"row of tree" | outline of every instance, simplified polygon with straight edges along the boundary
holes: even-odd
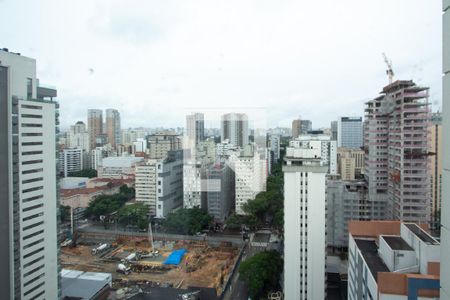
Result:
[[[271,250],[257,253],[240,264],[239,269],[240,279],[246,282],[249,288],[249,296],[253,299],[258,299],[261,298],[268,299],[263,296],[269,292],[275,290],[279,290],[279,276],[283,270],[283,261],[280,255],[277,251]]]
[[[120,188],[118,193],[111,195],[100,195],[98,196],[90,202],[85,212],[85,217],[93,217],[98,220],[100,216],[104,216],[112,213],[117,211],[128,201],[134,197],[134,189],[130,188],[126,185],[122,185]]]
[[[203,210],[199,208],[195,208],[189,209],[181,208],[174,212],[169,214],[163,223],[164,228],[168,231],[172,233],[187,235],[193,235],[205,229],[209,228],[212,223],[213,219],[208,213]]]
[[[69,173],[69,176],[72,177],[85,177],[92,178],[97,177],[97,171],[94,169],[85,169],[83,170]]]

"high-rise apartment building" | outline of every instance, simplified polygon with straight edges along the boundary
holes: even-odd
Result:
[[[2,49],[0,53],[0,211],[0,227],[2,231],[0,239],[0,253],[3,263],[0,271],[2,299],[58,299],[60,295],[59,283],[58,214],[59,205],[57,196],[56,135],[58,131],[58,104],[53,100],[57,95],[56,90],[40,86],[36,74],[36,60]]]
[[[348,247],[348,223],[353,220],[370,220],[374,218],[372,214],[372,210],[369,200],[368,202],[367,187],[365,181],[353,180],[349,181],[337,179],[327,179],[326,184],[327,222],[327,242],[328,246],[339,248],[344,247],[344,248]]]
[[[403,223],[399,221],[354,221],[349,223],[348,272],[348,300],[355,300],[372,299],[376,300],[387,299],[449,299],[439,295],[439,286],[443,282],[439,275],[440,263],[439,256],[441,245],[422,228],[414,223]]]
[[[170,213],[183,206],[183,154],[181,149],[176,151],[169,151],[167,157],[163,159],[150,159],[145,162],[141,162],[136,168],[135,182],[136,196],[136,201],[144,203],[149,207],[150,215],[159,218],[164,218]]]
[[[145,139],[147,135],[147,130],[140,128],[136,128],[138,129],[122,129],[121,132],[121,144],[126,145],[131,145],[136,141],[140,139]]]
[[[183,208],[192,208],[197,207],[206,209],[206,201],[205,186],[206,172],[208,166],[204,164],[200,161],[189,160],[184,162],[183,171]]]
[[[265,190],[266,186],[267,172],[267,158],[260,155],[257,150],[255,144],[249,144],[240,152],[238,157],[232,157],[229,163],[234,164],[235,180],[235,213],[240,215],[245,214],[243,207],[249,200],[253,200],[257,194]]]
[[[68,132],[67,133],[67,147],[72,148],[80,148],[86,151],[87,153],[90,149],[89,144],[89,134],[86,128],[86,125],[81,121],[79,121],[75,124],[70,126],[70,128]]]
[[[335,149],[329,136],[321,135],[300,136],[300,140],[292,141],[286,151],[283,167],[284,177],[284,207],[286,208],[284,218],[284,234],[285,238],[284,255],[284,299],[326,299],[325,290],[326,228],[326,203],[325,194],[326,176],[330,171],[330,162],[336,159],[329,157],[334,154],[330,149]]]
[[[199,142],[203,141],[205,137],[204,128],[204,114],[200,113],[194,113],[186,116],[186,135],[192,146],[193,147],[195,147]]]
[[[234,199],[235,189],[235,182],[234,173],[229,164],[218,162],[208,168],[206,178],[207,178],[206,185],[207,211],[213,217],[216,222],[224,222],[228,216],[229,216]]]
[[[364,173],[364,158],[365,154],[363,150],[358,149],[344,148],[337,148],[337,158],[338,174],[340,174],[342,180],[354,180],[361,177]]]
[[[381,95],[366,103],[366,112],[364,136],[365,162],[365,176],[368,183],[369,200],[380,207],[385,212],[383,216],[388,219],[420,223],[429,223],[430,219],[431,192],[430,187],[430,175],[428,151],[428,122],[430,118],[430,110],[428,100],[428,88],[418,86],[412,81],[396,81],[383,88]]]
[[[79,148],[68,148],[60,150],[59,155],[59,160],[60,174],[64,177],[68,177],[71,173],[76,172],[83,170],[84,162],[84,150]]]
[[[165,218],[170,213],[183,206],[183,150],[177,150],[175,151],[169,151],[165,159],[157,163],[157,192],[156,213],[156,217],[161,218]]]
[[[270,151],[274,152],[273,153],[273,157],[274,161],[278,161],[280,158],[280,136],[276,135],[270,135],[269,140]]]
[[[439,113],[434,113],[431,118],[431,122],[429,126],[430,141],[429,146],[430,158],[431,180],[431,193],[432,197],[431,208],[431,213],[432,227],[437,228],[440,223],[440,214],[442,198],[442,136],[442,115]]]
[[[88,109],[88,123],[89,141],[89,145],[91,150],[96,148],[97,146],[97,137],[103,134],[103,115],[102,110],[94,109]]]
[[[441,252],[441,299],[450,299],[450,257],[447,250],[450,249],[450,135],[449,137],[450,129],[450,0],[443,0],[443,85],[443,111],[442,115],[443,119],[443,160],[442,183],[441,223],[441,241],[442,245]]]
[[[297,138],[301,135],[305,135],[310,131],[312,130],[312,122],[309,120],[305,120],[297,119],[292,121],[292,138]]]
[[[338,147],[343,147],[356,149],[360,149],[363,145],[363,126],[362,117],[339,117],[337,123],[337,137]]]
[[[149,157],[153,159],[158,159],[165,158],[169,151],[182,149],[181,140],[178,134],[173,132],[163,131],[165,132],[160,132],[150,135],[147,140],[148,141]]]
[[[221,141],[229,140],[230,144],[235,145],[233,146],[243,147],[249,143],[249,138],[248,117],[246,114],[236,113],[229,113],[221,116]]]
[[[151,217],[156,215],[157,189],[157,179],[158,175],[157,168],[157,160],[152,159],[147,161],[143,164],[136,167],[135,184],[135,197],[137,202],[141,202],[148,205]]]
[[[120,115],[119,111],[115,109],[107,109],[106,112],[106,132],[108,139],[108,141],[115,150],[117,146],[117,145],[121,144],[121,134]]]
[[[333,140],[337,141],[337,135],[338,137],[337,128],[338,128],[337,121],[332,121],[330,125],[331,136],[331,140]]]

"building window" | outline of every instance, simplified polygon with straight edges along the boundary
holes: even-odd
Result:
[[[27,99],[31,99],[32,98],[32,94],[33,86],[32,78],[27,78]]]

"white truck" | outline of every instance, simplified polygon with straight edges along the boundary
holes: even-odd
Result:
[[[109,247],[109,245],[105,243],[91,250],[92,255],[95,255],[100,253],[108,249]]]
[[[123,273],[121,274],[127,275],[131,273],[131,269],[127,266],[121,263],[117,265],[117,270],[115,270],[119,273]]]

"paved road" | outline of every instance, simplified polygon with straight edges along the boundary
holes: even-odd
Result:
[[[223,299],[226,300],[247,300],[248,298],[248,287],[243,281],[239,280],[239,275],[238,271],[236,271],[231,279],[231,281],[230,285],[225,294]],[[238,262],[237,269],[238,269],[241,262],[246,258],[248,254],[244,254],[243,254],[242,258],[239,263]],[[244,253],[248,252],[248,245],[247,243],[244,247]]]
[[[215,242],[232,242],[233,244],[242,245],[243,243],[242,237],[239,235],[227,235],[217,234],[209,235],[205,237],[201,236],[179,235],[175,234],[163,233],[153,233],[153,238],[168,239],[174,239],[197,240],[205,240]],[[104,229],[103,226],[91,225],[85,225],[78,228],[79,232],[106,234],[107,235],[123,235],[138,236],[147,237],[149,233],[145,232],[133,231],[121,229]]]

